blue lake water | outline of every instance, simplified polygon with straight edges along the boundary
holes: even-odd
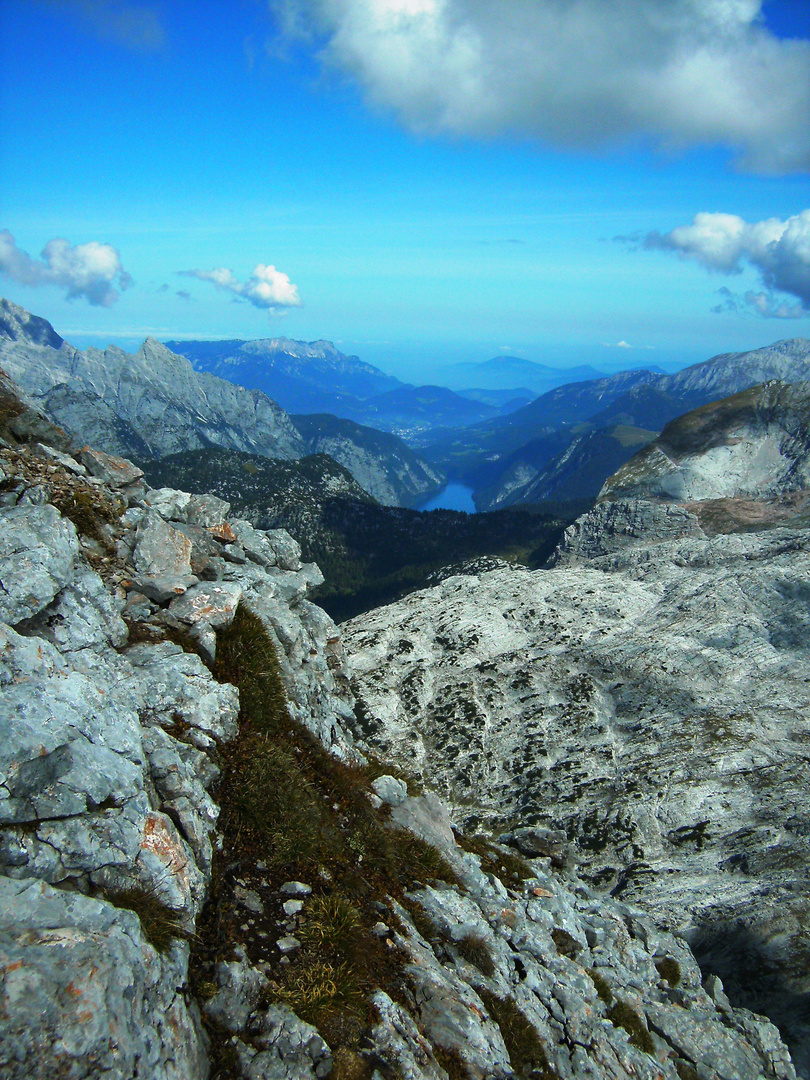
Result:
[[[475,513],[476,509],[472,497],[473,488],[457,483],[450,483],[442,490],[417,508],[421,511],[425,511],[437,509],[447,509]]]

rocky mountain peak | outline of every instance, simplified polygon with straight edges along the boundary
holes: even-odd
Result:
[[[59,350],[64,342],[47,320],[31,314],[23,308],[4,298],[0,298],[0,337],[13,342],[26,342]]]
[[[656,440],[645,447],[606,481],[599,495],[600,501],[640,497],[686,501],[753,496],[763,498],[810,487],[810,382],[787,384],[775,378],[764,383],[694,410],[669,423]]]

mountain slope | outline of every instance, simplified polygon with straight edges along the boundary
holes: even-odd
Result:
[[[456,821],[516,822],[548,846],[555,836],[559,855],[592,885],[646,909],[667,926],[693,935],[713,965],[718,963],[732,1001],[771,1015],[810,1067],[810,1030],[797,1003],[806,1000],[810,985],[803,948],[810,911],[806,837],[810,819],[805,760],[810,728],[807,711],[810,663],[807,603],[810,574],[810,533],[784,529],[707,539],[697,528],[695,536],[626,548],[580,567],[535,571],[507,567],[465,578],[454,578],[348,623],[343,627],[366,739],[382,754],[409,767],[456,801]]]
[[[318,576],[286,533],[257,531],[211,494],[146,489],[132,463],[87,450],[79,460],[47,443],[47,424],[13,397],[1,376],[3,434],[10,445],[0,447],[0,664],[2,858],[0,862],[0,1059],[4,1080],[69,1077],[101,1080],[366,1080],[372,1076],[413,1080],[607,1080],[796,1080],[786,1048],[769,1022],[729,1005],[718,979],[705,979],[686,943],[620,900],[599,895],[565,869],[557,838],[524,828],[508,838],[530,857],[524,860],[492,836],[455,833],[442,800],[373,759],[348,730],[364,722],[351,694],[339,630],[305,593]],[[257,469],[299,467],[250,456]],[[338,487],[354,483],[333,464]]]
[[[259,391],[249,391],[211,375],[195,373],[190,363],[153,339],[147,339],[134,355],[117,348],[76,350],[52,331],[47,331],[22,308],[0,299],[0,363],[21,387],[43,400],[56,386],[67,385],[74,394],[87,394],[82,403],[74,396],[70,402],[72,427],[81,434],[84,414],[98,435],[103,431],[105,406],[136,431],[151,455],[159,456],[182,449],[218,445],[283,458],[294,458],[306,452],[304,442],[285,411]],[[57,409],[62,401],[55,395],[51,404]],[[141,454],[140,445],[131,449]]]
[[[657,439],[610,476],[600,492],[601,500],[640,497],[685,501],[756,496],[762,498],[810,488],[810,382],[787,384],[774,380],[694,410],[668,424]]]
[[[440,489],[445,481],[443,475],[433,468],[396,436],[327,414],[292,417],[310,452],[316,454],[327,454],[346,467],[365,490],[384,505],[409,505],[418,504]]]
[[[579,442],[565,451],[567,466],[586,489],[594,492],[621,462],[621,454],[609,453],[603,462],[591,452],[589,441],[581,438],[589,430],[602,432],[599,439],[610,440],[616,428],[635,428],[650,432],[660,431],[665,424],[690,410],[774,377],[787,382],[810,378],[810,340],[794,339],[740,354],[723,354],[672,375],[658,375],[648,372],[627,372],[601,380],[558,388],[508,417],[493,420],[446,439],[425,451],[428,458],[449,471],[460,468],[481,504],[499,505],[513,494],[514,484],[507,474],[501,491],[492,459],[497,453],[506,473],[511,462],[502,456],[537,438],[547,439],[553,429],[571,442],[579,436]],[[545,460],[535,457],[539,491],[549,490],[540,475],[547,469],[556,472],[551,456]],[[581,451],[585,454],[581,463],[572,468],[572,460]],[[568,497],[565,489],[554,489],[555,497]],[[529,492],[529,480],[526,476],[526,497],[537,497]],[[624,461],[632,455],[632,446],[624,451]]]
[[[355,471],[360,483],[383,502],[394,505],[421,501],[436,491],[443,478],[396,437],[374,433],[347,422],[327,435],[330,421],[323,417],[319,424],[304,423],[308,434],[304,436],[288,414],[260,390],[249,390],[211,374],[195,371],[188,360],[150,338],[132,355],[118,348],[76,350],[61,338],[49,324],[4,299],[0,303],[0,362],[17,382],[35,396],[52,417],[85,440],[109,452],[145,460],[185,450],[217,446],[279,459],[294,459],[330,446],[337,459]],[[344,357],[353,373],[359,365]]]

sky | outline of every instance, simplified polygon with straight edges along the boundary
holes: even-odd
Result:
[[[560,366],[589,363],[603,370],[657,364],[666,368],[810,333],[810,4],[802,0],[348,0],[3,0],[0,4],[0,294],[46,318],[74,345],[138,345],[143,338],[325,338],[406,380],[437,379],[445,364],[510,354]]]

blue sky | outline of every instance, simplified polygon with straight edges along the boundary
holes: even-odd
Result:
[[[425,379],[446,363],[512,353],[555,364],[590,362],[601,368],[695,360],[810,332],[810,17],[806,0],[614,0],[502,0],[497,6],[480,0],[162,0],[2,0],[0,24],[0,293],[46,317],[74,344],[137,343],[145,337],[325,338],[404,378]]]

